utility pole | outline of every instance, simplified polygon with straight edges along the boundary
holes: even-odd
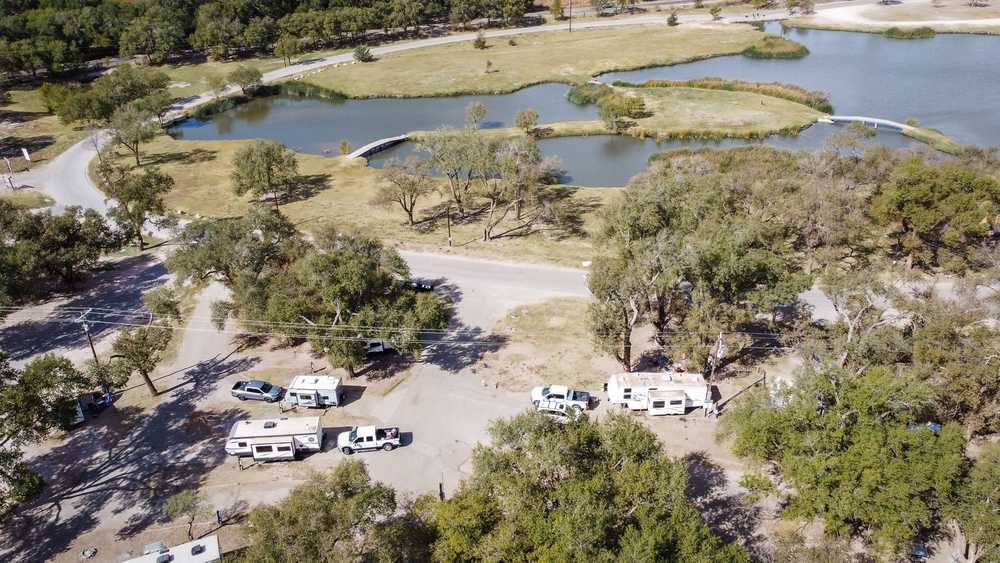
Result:
[[[95,366],[100,366],[99,361],[89,328],[89,325],[86,319],[87,315],[93,310],[88,308],[88,310],[81,315],[77,320],[81,325],[86,335],[92,353]]]
[[[568,24],[570,34],[572,31],[572,12],[573,4],[572,0],[570,0],[569,5],[569,24]]]
[[[451,205],[449,202],[447,209],[447,223],[448,243],[449,248],[453,245],[453,241],[451,229]]]

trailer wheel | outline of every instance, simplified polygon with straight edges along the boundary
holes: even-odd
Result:
[[[394,445],[390,443],[387,443],[383,445],[383,450],[389,452],[387,451],[391,451],[394,449]]]
[[[246,399],[247,398],[241,395],[238,395],[236,398],[241,401],[245,401]]]
[[[344,447],[343,446],[342,451],[345,455],[352,455],[354,452],[352,448],[348,447]]]
[[[539,406],[539,401],[532,401],[533,406],[536,408]]]

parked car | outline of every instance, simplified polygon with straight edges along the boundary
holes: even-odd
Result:
[[[350,430],[339,434],[337,440],[337,447],[346,455],[351,455],[357,451],[382,449],[388,452],[401,445],[399,427],[387,427],[363,426],[361,427],[354,427]]]
[[[560,423],[567,423],[579,417],[581,413],[581,409],[568,406],[567,403],[559,401],[540,401],[536,406],[537,411],[542,413]]]
[[[575,390],[563,385],[547,385],[549,386],[535,387],[531,392],[531,397],[532,403],[537,407],[542,401],[552,401],[564,403],[568,406],[581,411],[590,408],[592,401],[592,397],[588,392]]]
[[[365,355],[374,355],[390,352],[394,349],[390,343],[380,339],[367,339],[365,342]]]
[[[285,390],[281,387],[269,383],[261,380],[251,380],[247,381],[238,381],[232,388],[231,394],[239,400],[262,400],[268,402],[276,402],[280,400],[283,395]]]
[[[430,283],[416,280],[409,280],[404,283],[404,287],[415,291],[422,292],[429,292],[434,290],[434,285]]]

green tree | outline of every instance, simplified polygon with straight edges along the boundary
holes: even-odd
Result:
[[[141,145],[155,137],[159,130],[155,116],[152,112],[142,109],[138,105],[133,103],[125,106],[115,111],[111,118],[110,127],[115,142],[124,147],[132,153],[137,167],[141,165],[140,158]]]
[[[151,378],[151,374],[162,358],[163,353],[169,344],[172,335],[170,329],[157,326],[145,326],[134,328],[125,328],[118,335],[112,345],[113,354],[114,358],[121,362],[121,367],[131,373],[137,373],[141,376],[151,395],[155,396],[159,393]]]
[[[102,255],[121,248],[123,240],[97,211],[70,207],[61,214],[54,214],[49,211],[34,212],[17,208],[9,202],[0,201],[0,240],[4,241],[0,248],[0,303],[21,302],[29,298],[41,296],[58,288],[53,282],[74,283],[84,278],[87,272],[96,266]]]
[[[488,115],[488,110],[486,106],[480,102],[474,101],[469,104],[465,109],[465,122],[467,126],[474,129],[478,128]]]
[[[428,161],[411,156],[403,162],[393,159],[389,161],[383,169],[384,182],[380,186],[373,200],[374,204],[383,206],[396,205],[402,208],[407,217],[409,226],[415,225],[414,216],[417,202],[433,193],[436,188],[435,183],[430,174],[432,170]]]
[[[364,45],[357,45],[353,52],[353,59],[358,62],[365,63],[375,62],[376,58],[370,48]]]
[[[150,313],[158,317],[161,322],[173,323],[179,321],[181,317],[180,303],[175,287],[168,285],[163,285],[149,291],[143,295],[143,301]]]
[[[523,130],[526,134],[531,134],[538,125],[539,115],[537,111],[531,108],[519,110],[516,115],[515,120],[517,127]]]
[[[717,20],[721,19],[722,8],[718,5],[714,5],[710,7],[709,12],[713,20]]]
[[[986,446],[977,459],[969,477],[960,490],[957,496],[957,501],[951,511],[964,546],[963,553],[965,563],[990,562],[1000,560],[1000,446],[994,443]]]
[[[897,166],[888,182],[880,186],[872,202],[874,216],[884,225],[891,228],[895,244],[894,251],[918,266],[931,267],[941,265],[953,270],[963,270],[973,250],[987,235],[982,223],[983,219],[994,216],[1000,200],[1000,184],[994,178],[951,164],[937,165],[927,164],[915,156]]]
[[[59,109],[59,116],[62,121],[69,123],[88,121],[104,125],[110,124],[113,114],[131,103],[146,97],[158,91],[165,91],[170,80],[165,73],[152,69],[125,64],[115,67],[113,72],[106,73],[93,82],[89,88],[74,89],[74,94],[66,99]]]
[[[601,118],[610,130],[617,132],[631,126],[627,119],[640,117],[645,111],[645,105],[641,97],[613,92],[599,99],[598,104]]]
[[[142,54],[148,56],[150,61],[156,64],[161,64],[167,61],[172,54],[182,50],[186,44],[184,16],[181,12],[154,5],[148,9],[145,15],[131,20],[119,39],[119,50],[122,57],[129,57],[136,54]]]
[[[229,82],[237,84],[240,88],[243,95],[246,96],[252,94],[261,86],[263,75],[259,69],[245,65],[240,65],[228,74],[227,79]]]
[[[298,55],[301,51],[299,39],[290,35],[281,35],[274,46],[274,54],[282,58],[286,67],[290,65],[292,57]]]
[[[473,454],[473,473],[452,498],[436,505],[434,512],[438,538],[434,545],[434,559],[443,561],[498,560],[691,561],[748,562],[747,554],[736,544],[726,544],[711,532],[686,497],[687,474],[683,465],[668,460],[652,432],[629,417],[613,414],[596,423],[585,417],[566,425],[560,424],[538,413],[532,412],[492,423],[490,446],[478,445]]]
[[[296,258],[304,244],[299,234],[287,219],[270,208],[254,207],[244,217],[195,221],[185,227],[176,241],[179,247],[167,260],[168,269],[177,276],[178,284],[188,281],[199,282],[214,276],[220,277],[228,286],[243,285],[242,279],[257,280],[272,268],[285,268]]]
[[[135,241],[140,251],[145,250],[145,240],[142,230],[149,223],[159,228],[174,222],[164,215],[168,212],[162,198],[174,188],[174,180],[154,166],[138,173],[115,174],[113,181],[102,181],[102,187],[107,195],[115,200],[115,204],[109,211],[109,215],[123,230],[126,237]]]
[[[22,460],[22,451],[25,446],[43,441],[53,430],[68,427],[75,415],[74,407],[77,394],[91,390],[93,382],[75,368],[69,360],[49,354],[35,359],[21,371],[11,367],[5,355],[0,351],[0,452],[0,486],[3,490],[0,500],[0,518],[19,504],[37,496],[44,485],[42,477],[33,472]]]
[[[276,210],[280,210],[280,198],[290,197],[301,184],[301,178],[298,171],[298,164],[294,153],[281,144],[273,141],[256,141],[239,150],[234,157],[231,178],[234,192],[240,196],[249,193],[258,199],[270,193]]]
[[[184,520],[187,527],[187,533],[189,540],[194,540],[193,527],[198,518],[207,517],[211,512],[197,491],[192,489],[187,489],[176,494],[168,498],[163,505],[163,511],[166,516],[172,520]]]
[[[259,506],[250,513],[249,546],[241,556],[243,561],[342,561],[353,560],[376,561],[425,561],[434,529],[421,512],[398,500],[392,488],[371,480],[362,461],[342,461],[331,471],[323,474],[313,473],[280,504]]]
[[[856,373],[826,363],[816,369],[808,368],[798,374],[793,386],[755,394],[734,408],[725,421],[734,436],[734,451],[739,455],[776,464],[784,481],[791,487],[786,511],[787,517],[819,520],[832,535],[864,535],[875,543],[877,549],[887,555],[902,554],[917,537],[936,529],[948,500],[955,494],[965,469],[964,440],[960,427],[949,423],[938,431],[922,423],[933,406],[933,390],[907,374],[899,375],[892,369],[872,368]]]

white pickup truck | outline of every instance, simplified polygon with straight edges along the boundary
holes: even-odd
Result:
[[[357,451],[382,449],[388,452],[401,445],[399,427],[360,426],[339,434],[337,440],[337,447],[346,455],[351,455]]]
[[[531,399],[533,404],[537,408],[542,401],[562,403],[571,408],[581,411],[589,409],[592,402],[592,397],[588,392],[575,390],[563,385],[549,385],[541,387],[535,387],[531,392]]]

